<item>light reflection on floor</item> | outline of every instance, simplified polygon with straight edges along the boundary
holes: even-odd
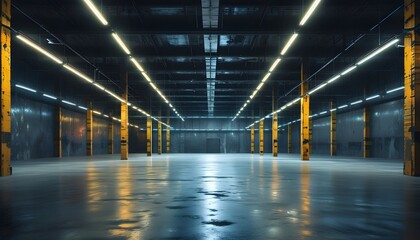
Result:
[[[247,154],[217,155],[195,154],[172,154],[147,158],[143,155],[131,155],[128,161],[119,161],[117,156],[99,156],[91,159],[85,158],[44,159],[40,161],[20,162],[14,164],[14,176],[0,179],[0,239],[418,239],[420,220],[420,179],[402,176],[401,163],[393,160],[374,160],[314,157],[308,162],[302,162],[297,155],[280,154],[276,159],[268,154],[263,156]]]

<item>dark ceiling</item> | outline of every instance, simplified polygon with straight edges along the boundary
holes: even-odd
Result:
[[[128,0],[92,0],[110,23],[104,27],[81,0],[15,0],[12,12],[12,28],[29,37],[42,46],[92,77],[96,68],[104,74],[97,74],[96,79],[109,89],[121,92],[123,79],[128,72],[130,102],[155,115],[160,111],[166,114],[169,108],[128,60],[127,56],[116,43],[111,35],[112,30],[117,31],[131,51],[132,55],[141,63],[157,86],[184,118],[195,116],[233,117],[253,92],[294,31],[299,31],[300,35],[262,89],[240,116],[263,116],[271,112],[272,95],[275,94],[276,108],[298,96],[302,59],[308,63],[308,75],[311,88],[326,80],[393,37],[402,33],[403,23],[402,0],[323,0],[314,14],[303,27],[299,28],[299,22],[313,0],[296,1],[214,0],[158,0],[150,1]],[[62,96],[70,97],[81,101],[90,100],[105,112],[118,112],[119,105],[115,100],[60,68],[18,41],[13,41],[13,80]],[[344,102],[358,96],[374,93],[386,85],[402,85],[402,49],[395,48],[345,79],[314,96],[311,101],[312,109],[323,109],[331,99]],[[215,10],[211,16],[204,14],[206,4],[211,4]],[[206,60],[213,60],[214,68],[206,71]],[[297,109],[286,114],[298,116]],[[208,72],[216,71],[213,79]],[[346,50],[357,39],[356,43]]]

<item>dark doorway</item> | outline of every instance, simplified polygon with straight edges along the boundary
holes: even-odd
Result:
[[[209,138],[208,137],[206,146],[207,152],[208,153],[220,153],[220,139],[218,138]]]

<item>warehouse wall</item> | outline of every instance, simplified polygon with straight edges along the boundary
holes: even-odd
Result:
[[[39,101],[15,94],[12,97],[12,110],[11,115],[12,135],[11,144],[12,160],[21,160],[52,157],[54,156],[54,116],[56,107]],[[86,156],[86,115],[80,112],[62,108],[62,145],[63,157],[72,156]],[[93,120],[93,137],[94,135],[93,150],[93,154],[107,154],[107,138],[108,132],[106,119],[100,118],[94,116]],[[120,125],[114,123],[114,153],[120,153]]]
[[[371,157],[394,158],[403,159],[403,99],[372,106],[369,109],[371,116],[371,136],[372,142]],[[337,114],[337,155],[359,157],[363,157],[363,109]],[[312,145],[312,153],[317,154],[329,154],[330,135],[330,118],[328,114],[325,117],[314,120],[312,130],[313,134]],[[299,153],[299,123],[292,124],[292,148],[295,153]],[[286,144],[286,141],[281,143]]]
[[[403,139],[404,127],[403,116],[404,112],[403,107],[403,100],[395,101],[374,106],[370,109],[371,115],[371,120],[373,124],[371,124],[372,144],[371,152],[373,157],[390,158],[394,158],[403,159]]]
[[[54,153],[53,144],[54,139],[53,136],[53,127],[54,123],[53,119],[54,113],[54,107],[46,104],[39,103],[13,95],[12,99],[11,120],[11,128],[12,132],[11,139],[11,156],[12,160],[21,160],[33,158],[52,157]]]

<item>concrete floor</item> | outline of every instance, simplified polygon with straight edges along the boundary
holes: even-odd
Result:
[[[402,163],[390,160],[313,157],[311,162],[301,162],[298,155],[281,155],[277,158],[247,154],[218,155],[192,154],[154,155],[151,159],[143,155],[130,155],[130,161],[115,160],[120,156],[98,156],[90,158],[41,159],[14,163],[14,176],[0,178],[0,239],[226,239],[420,239],[420,179],[402,176]]]

